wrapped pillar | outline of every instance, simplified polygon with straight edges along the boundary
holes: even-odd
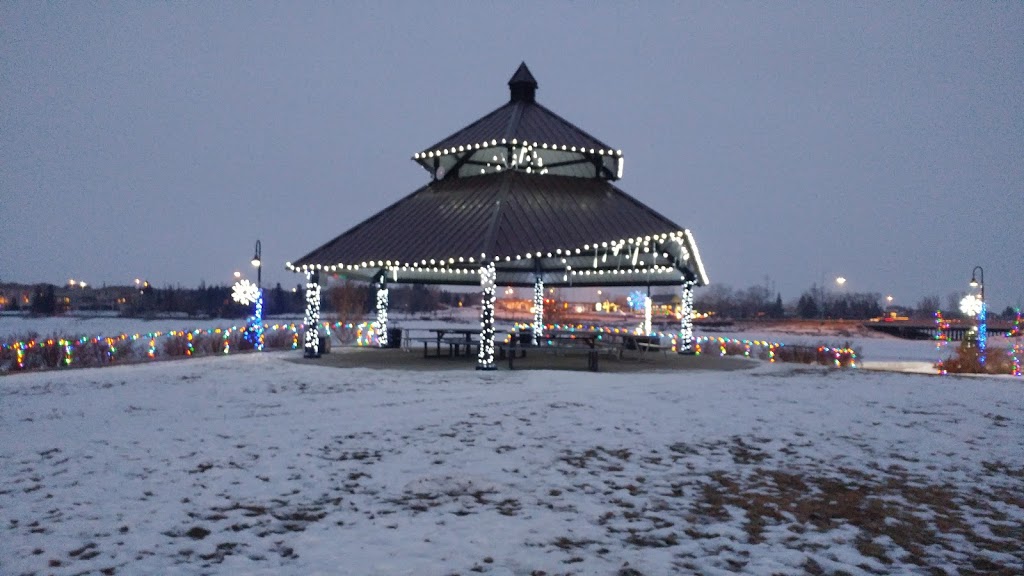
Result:
[[[496,370],[494,359],[494,319],[496,271],[493,262],[480,269],[480,282],[482,291],[481,312],[481,332],[477,366],[477,370]]]
[[[537,345],[544,328],[544,284],[541,275],[537,274],[535,278],[533,298],[533,306],[534,318],[532,326],[532,333],[531,344],[535,346]]]
[[[375,324],[378,337],[378,347],[385,348],[389,346],[388,335],[388,316],[389,294],[386,279],[386,274],[383,270],[378,277],[377,282],[376,305],[376,320]]]
[[[692,317],[693,309],[693,280],[688,280],[682,285],[681,304],[681,313],[680,340],[678,348],[678,353],[683,354],[693,354],[694,350],[693,346],[694,342],[693,323]]]
[[[648,286],[647,293],[644,299],[644,311],[643,332],[647,335],[651,335],[653,331],[652,324],[652,299],[650,293],[650,286]]]
[[[306,272],[306,308],[304,320],[304,358],[320,358],[319,341],[319,330],[321,295],[319,280],[319,271]]]

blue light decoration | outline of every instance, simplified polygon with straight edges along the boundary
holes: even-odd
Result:
[[[256,351],[263,351],[265,342],[263,318],[263,290],[259,288],[258,294],[254,303],[254,310],[253,315],[249,317],[248,326],[245,337],[253,346]]]
[[[640,290],[635,290],[628,295],[627,302],[633,311],[642,311],[645,307],[646,293]]]
[[[977,317],[978,323],[978,341],[979,361],[982,366],[984,366],[986,359],[987,330],[986,313],[987,305],[983,299],[981,302],[980,310]]]

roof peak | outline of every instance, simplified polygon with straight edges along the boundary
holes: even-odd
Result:
[[[510,89],[510,101],[516,101],[535,102],[535,93],[538,87],[538,83],[524,62],[522,62],[508,82]]]

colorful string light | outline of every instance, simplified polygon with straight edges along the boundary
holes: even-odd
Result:
[[[196,347],[200,337],[210,337],[221,343],[211,350],[216,353],[229,354],[232,350],[231,343],[233,335],[248,336],[251,325],[223,328],[161,331],[148,333],[122,334],[115,336],[80,337],[76,339],[64,338],[31,339],[0,343],[0,372],[30,368],[69,367],[116,363],[120,357],[130,358],[133,344],[138,341],[146,342],[143,354],[143,360],[154,360],[163,356],[172,357],[178,355],[185,357],[201,356],[201,350]],[[321,323],[316,329],[329,335],[332,329],[354,329],[359,336],[356,342],[356,346],[380,346],[379,334],[369,322],[358,324],[337,322],[333,323]],[[284,338],[275,339],[280,342],[287,342],[290,349],[298,349],[301,332],[305,332],[307,327],[303,324],[264,324],[260,326],[261,333],[286,334]],[[43,356],[43,360],[33,363],[39,366],[27,366],[29,356]],[[4,357],[11,358],[10,366],[5,366]],[[168,342],[161,347],[161,342]]]

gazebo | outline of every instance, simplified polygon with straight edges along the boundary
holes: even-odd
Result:
[[[377,329],[382,346],[387,345],[388,284],[395,283],[474,285],[482,290],[481,341],[476,368],[494,369],[494,305],[496,284],[534,288],[534,336],[543,329],[543,296],[545,287],[680,286],[682,304],[679,353],[692,351],[692,290],[709,282],[692,234],[613,185],[623,175],[623,152],[600,141],[535,101],[538,84],[523,62],[509,81],[510,100],[502,106],[412,157],[431,175],[429,183],[285,267],[306,277],[305,355],[319,355],[320,273],[337,273],[377,285]]]

